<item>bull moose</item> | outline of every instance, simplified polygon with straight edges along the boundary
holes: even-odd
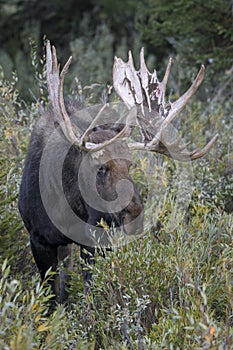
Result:
[[[202,66],[196,78],[189,89],[175,102],[165,102],[165,90],[172,63],[170,58],[163,80],[159,82],[156,72],[150,73],[145,64],[143,48],[140,54],[140,70],[135,70],[131,52],[127,63],[116,57],[113,69],[113,85],[127,111],[122,118],[107,105],[97,108],[84,109],[77,100],[64,101],[63,92],[63,82],[71,62],[71,56],[60,73],[55,49],[48,40],[46,47],[47,84],[50,103],[33,129],[24,169],[19,197],[19,210],[29,235],[32,253],[43,280],[48,269],[56,270],[59,259],[65,259],[70,254],[70,244],[75,243],[80,245],[81,256],[87,266],[93,263],[96,247],[109,244],[109,228],[120,229],[126,235],[133,235],[143,231],[143,204],[129,171],[131,163],[130,156],[131,150],[143,150],[159,153],[181,161],[193,160],[204,156],[215,142],[217,135],[201,150],[188,151],[182,143],[180,137],[170,138],[167,133],[177,115],[193,95],[203,80],[205,67]],[[53,280],[53,289],[58,301],[63,302],[67,299],[66,284],[67,277],[64,271]],[[82,272],[87,291],[92,273],[85,267]],[[130,138],[133,129],[137,131],[141,141],[132,142]],[[107,229],[100,225],[99,222],[106,222]]]

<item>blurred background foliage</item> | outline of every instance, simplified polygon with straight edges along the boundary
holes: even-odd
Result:
[[[169,2],[157,0],[121,0],[117,1],[107,0],[39,0],[0,0],[0,61],[6,78],[11,79],[12,71],[16,71],[19,78],[17,86],[22,97],[27,99],[31,97],[28,89],[33,87],[33,70],[31,64],[31,41],[36,45],[40,58],[43,53],[43,42],[45,35],[56,45],[59,57],[62,62],[72,53],[75,63],[73,70],[80,80],[87,85],[93,83],[105,84],[112,81],[111,72],[114,55],[120,55],[125,59],[130,48],[138,57],[139,46],[146,46],[146,55],[150,55],[151,68],[155,61],[157,69],[164,71],[165,63],[170,55],[176,59],[177,69],[181,70],[182,74],[179,78],[181,82],[181,88],[186,88],[200,64],[205,64],[207,68],[208,89],[213,92],[220,81],[232,66],[233,48],[232,13],[232,0],[208,0],[204,2],[200,0],[174,0]]]
[[[90,1],[58,0],[0,0],[0,145],[1,149],[0,168],[0,349],[20,350],[39,349],[108,349],[112,350],[141,349],[233,349],[232,261],[233,253],[233,125],[232,106],[233,84],[232,1],[173,0],[169,2],[158,0],[94,0]],[[47,305],[52,293],[46,284],[41,285],[30,249],[28,235],[24,228],[17,209],[17,199],[26,152],[31,131],[36,120],[40,114],[40,103],[45,107],[47,102],[44,63],[44,38],[49,38],[56,47],[59,59],[63,65],[69,55],[73,54],[73,63],[66,79],[66,90],[76,93],[77,87],[83,94],[87,104],[105,98],[112,81],[112,67],[115,54],[127,59],[128,49],[133,51],[137,67],[140,47],[144,45],[149,68],[158,68],[158,75],[161,81],[169,56],[175,58],[167,90],[172,101],[183,93],[203,62],[206,67],[206,76],[199,91],[182,112],[177,125],[185,140],[191,143],[190,149],[204,145],[214,133],[219,132],[219,139],[208,155],[192,163],[193,177],[193,192],[185,215],[178,225],[168,225],[175,208],[177,190],[176,185],[176,163],[160,156],[153,160],[154,170],[149,183],[154,189],[154,194],[149,203],[147,170],[150,159],[148,154],[135,153],[132,174],[145,203],[147,217],[151,218],[153,225],[145,238],[107,253],[105,259],[97,255],[93,273],[94,277],[90,295],[86,297],[83,292],[83,286],[78,248],[75,253],[75,271],[71,272],[70,301],[69,306],[60,306],[52,312]]]

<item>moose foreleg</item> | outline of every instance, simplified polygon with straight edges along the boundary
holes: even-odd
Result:
[[[64,261],[63,262],[63,267],[65,267],[61,269],[59,273],[60,281],[59,285],[60,293],[59,292],[60,298],[60,303],[64,303],[68,298],[68,293],[67,289],[69,278],[69,277],[65,269],[68,268],[69,270],[73,270],[73,255],[72,244],[69,244],[65,246],[59,246],[58,249],[58,260]]]
[[[57,256],[57,247],[52,246],[47,244],[44,245],[37,236],[31,236],[30,239],[31,248],[35,261],[40,273],[42,282],[45,278],[46,273],[51,267],[53,272],[55,272],[57,268],[58,261]],[[55,274],[49,281],[52,287],[52,289],[57,299],[59,295],[59,289],[57,277]]]

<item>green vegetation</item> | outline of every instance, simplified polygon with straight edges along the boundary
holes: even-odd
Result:
[[[181,18],[171,11],[170,4],[154,0],[144,1],[145,7],[138,12],[139,1],[126,0],[122,9],[122,1],[80,1],[80,11],[76,11],[76,20],[70,14],[74,7],[73,1],[39,1],[23,2],[15,0],[10,2],[2,1],[0,14],[1,38],[0,63],[9,70],[0,70],[0,137],[1,147],[0,170],[0,264],[1,268],[0,289],[0,349],[8,350],[51,349],[83,350],[104,349],[117,350],[204,349],[229,350],[233,348],[233,236],[233,184],[232,51],[229,24],[232,19],[229,1],[216,2],[206,1],[204,6],[221,26],[213,25],[210,33],[214,35],[211,56],[216,64],[208,64],[207,41],[209,17],[203,13],[202,21],[206,36],[196,34],[196,30],[180,23]],[[146,209],[155,224],[145,237],[107,253],[105,258],[96,255],[96,263],[93,269],[93,282],[88,298],[84,295],[78,246],[75,251],[75,270],[71,273],[70,296],[69,305],[56,307],[53,311],[49,307],[51,293],[47,283],[41,283],[29,246],[29,239],[17,210],[17,196],[30,133],[39,113],[39,104],[27,95],[28,87],[46,105],[47,101],[43,67],[36,54],[37,45],[45,33],[54,43],[64,49],[61,59],[67,58],[69,49],[74,56],[72,70],[66,88],[74,88],[70,82],[76,75],[80,77],[87,102],[104,96],[106,83],[111,83],[111,66],[114,53],[126,56],[126,49],[133,48],[137,53],[141,40],[149,45],[147,51],[154,54],[159,47],[158,56],[150,58],[152,62],[159,58],[160,68],[172,50],[177,60],[172,71],[170,85],[174,99],[183,90],[201,62],[207,62],[207,77],[204,81],[196,99],[192,100],[181,114],[179,127],[186,141],[192,142],[188,148],[204,145],[216,131],[220,137],[209,154],[203,159],[193,162],[193,192],[187,211],[177,225],[171,226],[169,220],[174,210],[177,191],[174,179],[176,166],[173,161],[160,157],[155,164],[155,176],[151,180],[159,195],[166,193],[163,203],[158,203],[156,196]],[[150,157],[146,154],[135,154],[136,162],[131,172],[147,204],[146,169]],[[17,27],[23,20],[26,24],[16,38],[12,35],[7,49],[7,36],[3,37],[3,28],[9,35],[13,29],[12,23]],[[183,12],[182,19],[187,22],[186,14],[194,1],[173,1],[177,10],[187,4],[187,11]],[[167,34],[171,28],[170,19],[174,25],[174,42],[167,41]],[[28,47],[31,24],[29,18],[33,18],[32,51]],[[69,25],[58,16],[61,11],[70,17]],[[151,38],[146,31],[145,19],[151,31]],[[182,45],[189,39],[188,50]],[[195,71],[187,68],[188,63],[195,67]],[[200,4],[194,12],[199,11],[204,11]],[[155,7],[160,15],[159,19],[154,14]],[[76,37],[69,26],[78,31]],[[165,37],[156,35],[157,31],[161,31]],[[96,91],[95,82],[102,84]],[[20,49],[15,43],[18,39],[21,43]],[[27,55],[27,65],[21,65]],[[169,23],[164,24],[163,15]],[[3,56],[9,64],[4,65]],[[219,37],[212,33],[217,30]],[[213,4],[212,12],[208,8]],[[55,26],[57,20],[60,28]]]
[[[39,1],[1,0],[0,5],[0,64],[4,70],[5,77],[11,80],[11,71],[16,71],[19,78],[17,85],[22,98],[32,99],[29,88],[36,94],[36,87],[32,78],[33,74],[30,54],[31,50],[30,43],[35,43],[41,57],[43,52],[42,44],[44,36],[50,39],[56,46],[59,58],[63,63],[71,53],[75,59],[74,74],[78,75],[84,85],[111,83],[111,71],[114,54],[126,58],[129,48],[138,56],[139,48],[143,45],[153,68],[155,60],[157,69],[163,70],[168,57],[172,56],[183,70],[177,72],[176,79],[182,82],[181,88],[186,88],[200,64],[204,64],[208,67],[207,76],[209,92],[214,93],[221,80],[222,76],[231,68],[233,61],[232,6],[231,0],[208,0],[204,2],[199,0],[174,0],[169,2],[158,0],[84,0],[43,0]]]
[[[175,0],[168,3],[157,0],[145,0],[140,6],[140,10],[138,14],[137,26],[143,37],[146,40],[157,48],[157,57],[164,57],[165,52],[175,52],[180,55],[181,61],[186,65],[193,66],[203,63],[213,65],[214,71],[229,68],[232,63],[233,42],[232,27],[232,16],[230,12],[232,4],[228,1],[222,1],[221,3],[217,0],[203,2],[199,0]]]

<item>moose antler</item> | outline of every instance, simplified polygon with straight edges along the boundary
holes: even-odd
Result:
[[[129,143],[131,149],[145,150],[157,152],[166,155],[175,159],[184,161],[193,160],[202,157],[208,152],[218,136],[217,133],[201,151],[195,150],[190,152],[184,149],[187,147],[181,141],[181,137],[177,137],[173,142],[168,143],[168,130],[177,136],[177,133],[171,123],[195,93],[204,78],[205,69],[203,64],[196,78],[189,89],[175,102],[165,102],[165,93],[167,81],[170,73],[172,63],[172,59],[169,60],[163,80],[159,82],[156,71],[150,73],[146,65],[144,58],[144,49],[142,48],[140,54],[140,69],[136,72],[131,52],[129,52],[128,62],[124,62],[122,59],[115,57],[113,72],[113,77],[114,87],[118,95],[125,103],[129,109],[136,105],[138,110],[137,121],[142,136],[143,142]],[[149,113],[145,113],[146,109]]]
[[[88,151],[98,151],[102,149],[108,145],[125,136],[129,133],[131,123],[136,116],[136,109],[132,108],[129,112],[126,118],[126,124],[122,130],[111,139],[98,144],[88,142],[88,137],[90,132],[94,127],[99,119],[101,114],[106,106],[103,106],[90,125],[84,133],[83,135],[80,129],[73,131],[72,124],[66,109],[64,101],[63,92],[63,85],[65,76],[71,63],[72,57],[69,58],[60,74],[60,67],[57,60],[56,50],[53,45],[51,49],[50,41],[47,41],[46,50],[46,63],[47,83],[50,101],[54,110],[54,125],[59,124],[63,133],[67,139],[72,143],[70,144],[75,144],[82,149]]]

